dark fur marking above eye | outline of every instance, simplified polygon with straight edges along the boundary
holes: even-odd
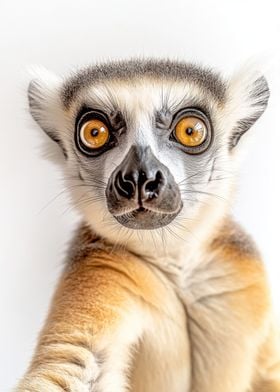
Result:
[[[172,119],[172,113],[166,110],[160,110],[162,111],[157,111],[155,114],[155,119],[156,127],[160,129],[167,129],[170,127]]]
[[[114,111],[116,112],[111,112],[110,115],[109,115],[112,126],[117,130],[125,127],[125,121],[123,116],[121,112],[119,111]]]

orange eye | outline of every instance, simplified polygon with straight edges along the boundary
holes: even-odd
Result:
[[[207,134],[207,128],[204,122],[200,119],[191,115],[190,117],[185,117],[180,120],[176,125],[175,130],[175,136],[178,142],[185,146],[190,147],[195,147],[199,146],[206,140]]]
[[[105,123],[97,119],[93,119],[88,121],[81,127],[80,133],[80,137],[82,141],[85,146],[91,149],[97,149],[103,146],[108,141],[109,137],[109,132],[108,128],[105,124]]]

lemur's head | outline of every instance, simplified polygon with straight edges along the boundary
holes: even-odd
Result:
[[[52,139],[59,144],[64,155],[66,178],[75,204],[83,213],[96,232],[116,242],[123,243],[144,254],[159,237],[171,251],[179,242],[200,234],[201,228],[210,230],[226,209],[226,201],[232,191],[232,177],[236,168],[242,136],[254,123],[265,109],[270,94],[266,81],[259,73],[239,74],[227,82],[211,70],[180,62],[145,60],[134,60],[106,64],[85,68],[65,79],[52,76],[35,78],[29,85],[30,110],[34,118]]]

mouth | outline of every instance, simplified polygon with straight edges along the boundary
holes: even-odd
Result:
[[[151,210],[147,208],[141,207],[120,215],[113,215],[114,217],[119,223],[128,228],[138,230],[148,230],[157,229],[165,226],[171,223],[179,213],[182,208],[182,203],[177,211],[171,212],[158,212]]]

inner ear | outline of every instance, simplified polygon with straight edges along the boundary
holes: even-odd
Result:
[[[58,144],[61,149],[63,154],[66,160],[68,157],[68,155],[66,150],[63,144],[62,140],[57,137],[56,134],[48,133],[48,134],[52,140]]]
[[[66,159],[67,157],[67,152],[57,127],[63,117],[62,103],[60,97],[60,92],[61,80],[55,75],[44,69],[39,68],[36,72],[28,87],[28,93],[29,109],[33,118],[51,139],[59,145]]]
[[[230,149],[236,147],[240,139],[252,126],[256,122],[266,109],[268,102],[270,93],[267,81],[265,77],[261,75],[250,81],[250,77],[245,79],[241,77],[239,81],[235,81],[236,90],[230,93],[231,98],[234,102],[236,112],[239,113],[239,118],[236,119],[230,135],[229,144]]]

